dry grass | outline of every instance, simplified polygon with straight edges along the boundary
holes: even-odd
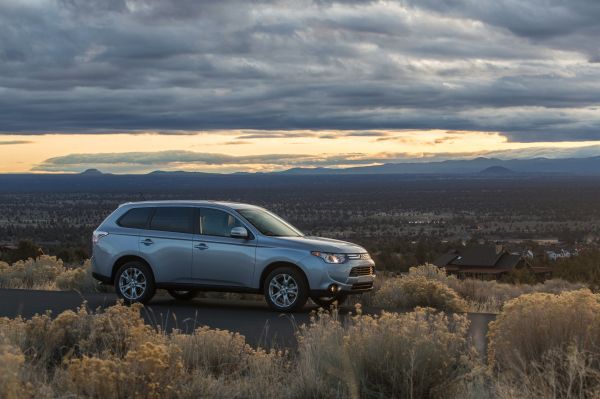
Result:
[[[298,332],[300,344],[297,352],[267,351],[250,347],[239,334],[202,327],[188,335],[177,331],[166,333],[145,325],[140,315],[141,306],[128,307],[119,304],[99,313],[91,313],[82,306],[77,312],[67,311],[52,319],[46,315],[37,316],[30,320],[0,320],[0,398],[39,398],[62,397],[95,398],[185,398],[208,397],[278,398],[407,397],[445,397],[459,390],[481,366],[467,339],[468,320],[461,316],[448,316],[426,308],[403,314],[386,313],[379,317],[356,315],[345,323],[340,322],[335,314],[322,313],[315,315],[310,325],[302,327]]]
[[[411,268],[407,275],[398,277],[379,275],[375,282],[375,287],[372,292],[350,298],[350,304],[374,305],[388,309],[424,307],[431,307],[449,312],[462,311],[498,313],[504,304],[509,300],[524,294],[538,292],[557,293],[585,288],[585,284],[573,283],[558,279],[550,280],[536,285],[499,283],[495,281],[484,281],[476,279],[467,279],[461,280],[446,274],[445,270],[429,264]],[[95,292],[99,290],[106,291],[107,287],[98,285],[91,274],[91,265],[89,260],[77,267],[66,267],[59,258],[44,255],[38,258],[19,261],[11,265],[0,261],[0,288],[19,288],[57,290],[73,290],[81,292]],[[200,298],[210,298],[262,300],[262,295],[212,292],[199,293]]]
[[[462,280],[454,279],[450,279],[449,284],[458,294],[468,302],[470,311],[478,311],[494,313],[498,313],[506,302],[525,294],[540,292],[543,293],[558,293],[578,290],[586,287],[586,285],[579,283],[571,283],[564,280],[556,279],[548,280],[542,283],[532,285],[528,284],[520,284],[500,283],[496,281],[490,281],[474,279],[466,279]]]
[[[557,294],[534,293],[509,301],[491,327],[489,338],[489,365],[482,364],[468,338],[468,319],[463,315],[449,315],[425,307],[401,314],[384,312],[379,316],[362,315],[359,306],[355,315],[340,319],[336,313],[319,312],[313,315],[310,323],[298,329],[298,351],[286,352],[251,348],[240,334],[201,326],[189,335],[176,331],[167,333],[146,325],[140,315],[141,304],[129,307],[119,304],[93,314],[84,307],[74,311],[66,311],[54,318],[42,314],[29,320],[0,318],[0,398],[196,398],[201,397],[236,398],[488,398],[597,398],[600,394],[600,295],[582,290]]]
[[[373,304],[385,308],[390,308],[413,309],[416,307],[430,307],[449,312],[460,312],[466,310],[466,302],[451,288],[447,285],[435,279],[430,279],[421,275],[409,275],[402,277],[393,279],[389,279],[383,283],[381,287],[374,296]]]
[[[26,260],[18,261],[10,265],[4,262],[0,262],[0,288],[32,289],[55,290],[75,290],[81,292],[95,292],[97,285],[91,274],[91,264],[89,260],[85,261],[80,267],[66,267],[61,260],[51,256],[43,255],[35,259],[30,258]]]
[[[587,287],[580,283],[573,283],[558,279],[554,279],[533,285],[525,284],[513,284],[475,279],[459,279],[452,275],[448,275],[443,268],[439,268],[433,265],[428,264],[411,268],[408,274],[400,277],[392,277],[378,276],[380,288],[371,294],[360,299],[364,303],[381,306],[398,305],[404,304],[409,307],[420,306],[430,306],[441,310],[498,313],[506,302],[525,294],[539,292],[556,293],[579,290]]]
[[[488,361],[490,368],[501,376],[498,385],[499,397],[550,397],[573,398],[600,398],[600,294],[593,294],[587,289],[557,294],[537,293],[522,296],[507,303],[496,320],[490,324]]]
[[[312,324],[301,329],[299,356],[299,375],[302,390],[301,397],[377,397],[396,398],[463,397],[462,386],[470,381],[479,370],[476,354],[467,339],[468,320],[463,316],[447,316],[432,309],[419,308],[412,312],[402,314],[384,313],[379,317],[357,315],[343,325],[336,317],[323,313],[314,319]]]

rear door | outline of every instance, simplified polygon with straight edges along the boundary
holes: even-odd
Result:
[[[247,227],[236,217],[230,213],[220,209],[210,208],[199,208],[196,224],[197,233],[194,239],[192,277],[197,283],[206,285],[236,287],[250,287],[252,283],[255,264],[256,239],[249,230],[249,239],[232,238],[230,234],[233,227]]]
[[[191,279],[193,232],[193,228],[195,209],[191,207],[164,206],[155,208],[147,229],[141,231],[139,238],[139,248],[141,253],[150,264],[154,272],[156,281],[160,283],[189,283]]]

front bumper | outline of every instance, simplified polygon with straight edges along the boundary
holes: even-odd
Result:
[[[356,294],[371,291],[376,277],[375,268],[375,264],[371,259],[365,260],[349,260],[342,264],[328,264],[324,262],[319,258],[310,259],[312,272],[316,269],[320,269],[321,273],[310,273],[317,278],[310,279],[309,283],[311,288],[310,293],[315,296],[324,296],[332,294],[331,287],[335,284],[337,293],[352,294]]]

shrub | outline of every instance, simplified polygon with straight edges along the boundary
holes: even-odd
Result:
[[[558,293],[565,291],[572,291],[586,288],[586,284],[569,282],[559,279],[554,279],[532,285],[528,284],[516,284],[504,283],[493,280],[483,280],[470,278],[462,279],[457,279],[455,276],[447,275],[443,268],[439,268],[429,264],[411,268],[407,277],[416,277],[420,276],[433,281],[437,281],[446,285],[453,289],[460,297],[466,301],[468,310],[473,311],[498,312],[506,301],[527,293],[540,292]]]
[[[450,317],[430,309],[419,308],[412,312],[403,314],[383,313],[380,317],[357,315],[344,327],[335,316],[322,313],[308,326],[301,328],[299,353],[300,397],[390,397],[397,398],[410,397],[421,398],[463,396],[456,391],[466,380],[471,378],[473,370],[477,368],[476,353],[467,340],[468,321],[465,316],[455,315]]]
[[[478,365],[473,349],[466,338],[468,322],[464,316],[446,316],[431,309],[421,309],[405,314],[384,314],[380,317],[356,315],[344,325],[333,315],[322,313],[299,331],[299,348],[296,356],[287,353],[250,348],[240,334],[203,327],[188,336],[176,331],[170,334],[144,326],[139,306],[128,307],[117,305],[99,313],[90,313],[83,306],[76,312],[63,312],[53,320],[47,315],[37,316],[29,321],[0,319],[0,397],[9,397],[150,398],[242,397],[249,398],[337,397],[355,396],[400,397],[437,397],[454,395],[474,374],[470,371]]]
[[[421,276],[426,278],[430,280],[435,280],[448,285],[452,284],[454,282],[458,281],[456,277],[451,275],[447,274],[445,269],[436,266],[432,264],[426,264],[418,266],[409,268],[408,277],[416,277]]]
[[[26,260],[17,261],[11,265],[4,262],[0,262],[0,288],[23,288],[27,289],[66,290],[76,290],[82,292],[92,292],[96,291],[97,284],[91,274],[91,264],[89,260],[85,261],[83,265],[78,267],[65,267],[62,261],[52,256],[43,255],[37,258],[30,258]]]
[[[458,312],[466,310],[466,304],[459,296],[456,292],[447,285],[435,279],[430,279],[421,275],[410,275],[402,277],[396,278],[391,278],[385,281],[379,291],[375,293],[374,304],[387,308],[395,308],[412,309],[418,306],[423,307],[431,307],[440,310],[451,312]]]
[[[8,345],[0,345],[0,397],[7,399],[19,399],[27,395],[27,387],[20,375],[22,370],[25,359],[23,355],[19,349]]]
[[[91,398],[141,398],[156,399],[176,396],[175,388],[173,382],[178,380],[181,376],[183,368],[177,352],[163,345],[158,345],[148,342],[141,345],[139,349],[128,352],[123,360],[116,358],[103,359],[87,357],[72,360],[68,366],[67,375],[67,384],[70,391],[80,396]]]
[[[72,290],[80,292],[95,292],[98,285],[97,281],[93,278],[91,268],[91,260],[86,260],[81,267],[68,268],[58,275],[55,280],[56,286],[59,290]]]
[[[57,276],[66,270],[61,260],[54,257],[44,255],[34,259],[30,258],[24,261],[18,261],[11,265],[0,261],[0,288],[51,288]]]
[[[69,310],[63,312],[53,319],[47,314],[34,316],[31,320],[24,322],[23,335],[20,345],[29,361],[42,367],[51,369],[66,360],[75,357],[107,354],[123,357],[132,349],[136,348],[147,341],[160,342],[165,338],[146,324],[140,314],[142,305],[125,306],[121,304],[117,304],[98,314],[90,314],[84,305],[76,312]]]
[[[505,399],[552,398],[600,398],[600,373],[597,366],[599,359],[598,354],[582,351],[572,344],[563,349],[551,349],[543,355],[541,361],[528,364],[525,370],[521,369],[517,378],[515,371],[499,373],[493,385],[493,391],[494,397]]]
[[[182,334],[178,332],[173,333],[171,337],[171,342],[181,349],[184,367],[189,370],[198,369],[211,373],[217,376],[230,373],[237,372],[248,362],[248,358],[253,354],[252,348],[246,344],[244,337],[239,334],[223,330],[213,330],[206,326],[197,328],[192,334]]]
[[[140,313],[142,305],[125,306],[119,303],[98,313],[91,313],[83,306],[77,311],[65,311],[52,320],[49,314],[38,315],[29,320],[0,318],[0,373],[5,365],[10,371],[0,375],[0,397],[11,397],[13,390],[20,397],[44,398],[65,397],[99,398],[110,397],[121,398],[220,397],[278,398],[293,379],[288,354],[251,348],[239,334],[202,327],[189,336],[176,331],[169,334],[146,325]]]
[[[588,289],[557,294],[537,293],[522,296],[505,304],[502,312],[495,321],[490,324],[489,335],[488,360],[491,368],[502,373],[504,385],[520,387],[525,379],[532,391],[546,392],[550,389],[555,392],[552,396],[567,397],[596,397],[600,390],[600,294],[593,294]],[[589,396],[591,391],[596,395]]]
[[[534,285],[501,283],[493,280],[464,279],[450,282],[450,286],[462,297],[473,304],[483,307],[487,305],[492,311],[499,311],[504,303],[525,294],[537,292],[558,293],[565,291],[574,291],[587,287],[583,284],[579,283],[570,283],[566,281],[558,279],[549,280],[543,283],[539,283]]]
[[[554,274],[563,279],[573,282],[584,282],[589,284],[594,289],[600,289],[600,249],[592,249],[581,252],[579,255],[568,258],[559,259],[556,263],[554,269]]]
[[[80,354],[80,341],[90,334],[89,322],[87,311],[82,307],[78,313],[68,310],[62,313],[53,320],[51,318],[49,314],[39,315],[35,316],[25,323],[24,338],[21,344],[23,350],[27,355],[28,359],[33,363],[44,367],[51,368],[62,362],[63,357]]]

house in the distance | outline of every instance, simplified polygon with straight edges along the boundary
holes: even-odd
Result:
[[[562,259],[568,258],[579,255],[577,250],[571,251],[564,249],[562,249],[558,251],[549,250],[551,251],[546,251],[546,256],[549,260],[554,261],[561,259]]]
[[[529,261],[519,254],[510,253],[501,245],[495,245],[472,245],[451,251],[441,256],[433,262],[434,265],[445,268],[448,273],[457,275],[460,277],[472,277],[488,279],[498,279],[516,269],[528,267],[537,275],[543,277],[549,273],[548,268],[531,268]]]

